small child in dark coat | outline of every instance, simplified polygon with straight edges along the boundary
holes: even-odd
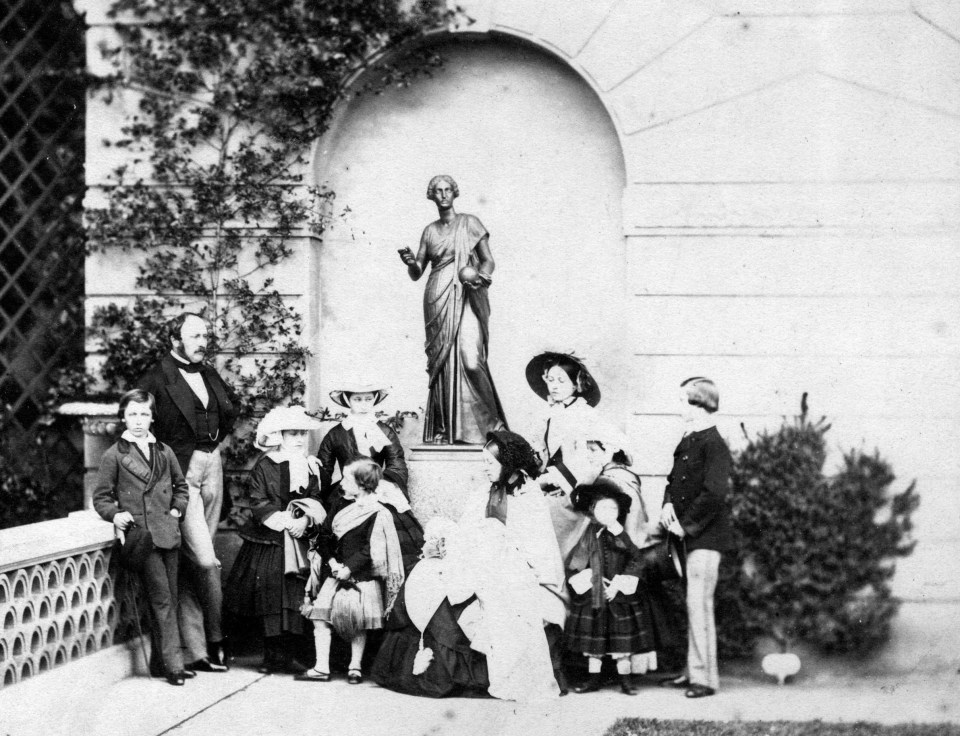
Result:
[[[594,484],[577,486],[571,499],[575,507],[591,514],[591,522],[572,553],[568,565],[568,583],[571,590],[570,613],[566,622],[564,642],[567,650],[579,652],[588,657],[589,678],[585,684],[574,689],[579,693],[594,692],[600,688],[602,656],[611,656],[616,662],[622,692],[631,696],[635,692],[631,683],[631,655],[648,652],[655,648],[655,639],[648,609],[643,603],[638,585],[643,566],[640,551],[623,527],[632,500],[609,480],[599,479]]]

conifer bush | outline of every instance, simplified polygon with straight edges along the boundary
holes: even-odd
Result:
[[[893,490],[895,476],[889,463],[876,451],[870,454],[856,448],[845,453],[839,471],[826,475],[826,436],[830,426],[823,417],[815,422],[808,419],[805,393],[800,415],[773,431],[760,432],[735,458],[730,499],[734,524],[739,536],[737,548],[723,572],[718,590],[717,612],[721,649],[728,655],[749,655],[762,637],[771,637],[784,652],[798,641],[826,653],[868,653],[888,639],[890,623],[899,606],[890,589],[896,558],[910,554],[915,544],[910,537],[912,514],[919,504],[914,481],[898,493]]]

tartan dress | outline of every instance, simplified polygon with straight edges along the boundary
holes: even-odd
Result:
[[[594,657],[615,654],[633,654],[655,650],[655,634],[648,606],[644,605],[642,596],[646,594],[641,583],[633,594],[627,595],[620,591],[611,602],[602,595],[602,578],[611,579],[618,574],[639,576],[642,568],[641,552],[625,532],[615,536],[596,522],[591,522],[574,551],[568,577],[589,567],[593,572],[594,587],[580,594],[570,589],[571,598],[570,613],[566,623],[564,641],[566,649]]]

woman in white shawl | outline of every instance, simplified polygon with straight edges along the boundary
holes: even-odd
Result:
[[[472,628],[462,616],[459,623],[471,637],[472,647],[486,654],[490,685],[488,692],[495,697],[523,701],[537,700],[568,692],[561,666],[560,645],[566,613],[563,566],[546,501],[534,478],[539,472],[532,447],[519,435],[506,431],[489,432],[483,455],[491,486],[470,496],[465,505],[457,535],[448,547],[446,565],[448,571],[447,596],[453,605],[475,594],[479,600],[478,615]]]

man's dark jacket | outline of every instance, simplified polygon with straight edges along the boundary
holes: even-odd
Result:
[[[731,457],[728,447],[714,426],[704,430],[690,433],[681,440],[674,453],[673,467],[668,477],[663,504],[672,503],[678,519],[686,534],[685,540],[687,552],[697,549],[724,551],[734,548],[734,539],[728,504],[726,498],[731,474]]]
[[[157,407],[154,419],[153,432],[157,439],[170,446],[177,458],[184,474],[186,474],[191,457],[198,443],[195,431],[195,395],[180,372],[177,361],[168,354],[139,380],[138,386],[154,395]],[[200,371],[210,391],[216,396],[219,412],[219,441],[231,433],[237,415],[237,403],[234,392],[220,377],[214,368],[204,364]]]

